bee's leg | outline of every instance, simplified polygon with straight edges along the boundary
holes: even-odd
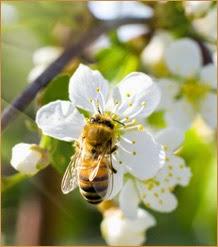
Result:
[[[118,148],[118,146],[116,145],[114,146],[110,149],[110,154],[111,154],[117,150]]]
[[[110,153],[109,151],[110,159],[110,168],[113,173],[117,173],[117,170],[113,167],[112,162],[111,154],[116,151],[118,147],[116,145],[112,147],[111,146],[112,143],[110,141]]]

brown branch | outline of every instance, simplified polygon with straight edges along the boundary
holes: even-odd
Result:
[[[2,131],[6,128],[11,121],[16,118],[18,110],[22,112],[31,102],[35,97],[39,91],[49,83],[55,76],[59,74],[62,70],[72,59],[81,55],[86,47],[87,47],[93,42],[101,35],[109,31],[122,25],[128,24],[147,23],[152,19],[150,18],[125,18],[123,19],[116,19],[118,20],[104,22],[98,26],[92,28],[85,33],[78,42],[74,44],[65,50],[61,56],[57,59],[38,77],[30,84],[27,87],[12,103],[10,106],[5,109],[2,115],[1,123]]]

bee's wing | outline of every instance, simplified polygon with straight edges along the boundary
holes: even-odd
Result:
[[[101,155],[98,156],[97,166],[96,164],[96,166],[90,174],[89,177],[89,181],[93,181],[97,174],[101,163],[102,161],[105,157],[107,153],[108,149],[108,148],[106,145],[105,148]]]
[[[61,189],[64,194],[66,194],[70,192],[75,189],[78,185],[78,163],[80,159],[80,155],[76,154],[72,157],[72,158],[66,170],[61,183]]]

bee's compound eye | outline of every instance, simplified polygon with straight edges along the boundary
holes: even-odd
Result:
[[[94,154],[97,152],[95,151],[97,150],[93,149],[90,151]]]

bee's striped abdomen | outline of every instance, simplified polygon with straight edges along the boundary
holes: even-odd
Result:
[[[108,187],[108,173],[107,168],[104,164],[100,165],[97,175],[93,180],[94,181],[89,181],[89,176],[93,169],[88,169],[90,168],[85,169],[81,169],[79,175],[79,185],[80,191],[82,195],[89,203],[94,204],[96,204],[101,203],[107,193]]]

